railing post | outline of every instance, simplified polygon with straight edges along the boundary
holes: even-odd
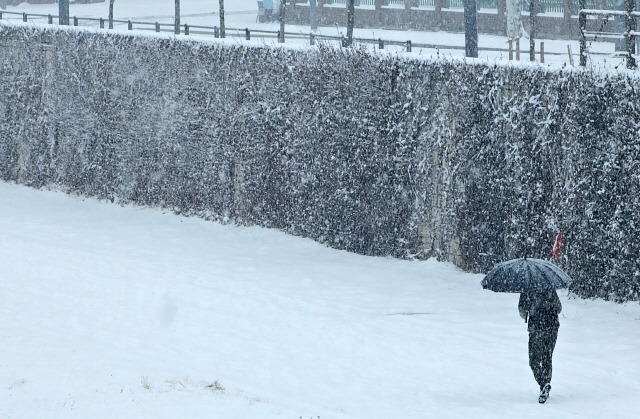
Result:
[[[513,59],[513,40],[511,39],[508,40],[509,56],[509,61],[512,61]]]
[[[567,44],[567,48],[569,60],[569,64],[573,67],[574,65],[572,53],[570,44]]]
[[[251,39],[250,36],[250,30],[247,28],[245,28],[245,36],[246,40],[250,40]]]
[[[310,45],[315,45],[315,35],[312,33],[310,33],[310,37],[309,42],[310,40]]]
[[[545,63],[544,50],[544,42],[540,42],[540,63],[544,64]]]
[[[220,36],[220,32],[218,27],[216,25],[214,28],[214,36],[215,38],[219,38]]]
[[[53,17],[50,13],[48,16],[48,24],[53,24]],[[0,17],[1,19],[1,15]]]
[[[26,13],[23,12],[23,22],[28,22],[28,18]]]
[[[190,29],[188,24],[185,24],[184,27],[184,31],[185,35],[189,35]]]
[[[155,25],[155,32],[160,32],[160,26],[158,22],[156,22]]]
[[[579,0],[579,18],[580,40],[580,66],[586,66],[587,59],[586,42],[585,32],[586,28],[586,15],[584,11],[586,4],[586,0]]]
[[[412,42],[411,40],[407,40],[406,43],[406,51],[408,52],[412,52]]]
[[[128,20],[128,30],[132,30],[133,28],[133,26],[131,20]]]
[[[378,48],[380,49],[384,49],[384,42],[380,37],[378,40]]]
[[[75,15],[73,19],[74,26],[78,26],[78,19]]]
[[[104,29],[104,19],[102,18],[100,18],[99,25],[100,25],[100,29]]]

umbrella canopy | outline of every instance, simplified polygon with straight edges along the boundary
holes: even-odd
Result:
[[[498,292],[520,292],[535,291],[539,292],[561,288],[567,288],[573,280],[568,275],[555,265],[549,262],[540,259],[520,258],[497,264],[485,277],[481,283],[483,288]]]

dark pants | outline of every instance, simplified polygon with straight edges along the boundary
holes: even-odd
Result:
[[[529,363],[535,378],[541,389],[545,384],[550,383],[552,375],[552,355],[557,340],[558,328],[554,328],[545,330],[535,331],[529,333]]]

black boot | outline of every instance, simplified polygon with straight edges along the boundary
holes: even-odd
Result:
[[[549,396],[549,393],[551,389],[550,383],[547,383],[542,387],[541,392],[539,398],[539,403],[541,403],[541,404],[546,402]]]

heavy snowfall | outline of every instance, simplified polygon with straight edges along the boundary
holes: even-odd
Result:
[[[442,31],[399,30],[392,28],[358,28],[357,21],[353,36],[357,38],[379,39],[404,43],[409,40],[416,44],[437,44],[441,48],[414,48],[410,56],[464,58],[465,34]],[[231,31],[229,35],[235,44],[256,45],[271,45],[278,44],[274,33],[258,35],[260,30],[273,32],[279,29],[279,22],[258,22],[258,8],[256,0],[228,0],[224,3],[226,27],[255,30],[250,41],[244,40],[244,33]],[[174,0],[114,0],[114,19],[170,24],[174,22]],[[219,0],[181,0],[181,24],[208,26],[219,26]],[[579,43],[577,39],[542,39],[536,39],[536,49],[540,48],[539,42],[544,42],[546,65],[559,66],[579,65]],[[589,41],[587,47],[591,53],[588,66],[598,68],[624,68],[624,58],[615,51],[612,42],[600,42],[606,38],[602,37],[596,41]],[[507,37],[479,33],[479,61],[502,62],[509,60]],[[80,2],[70,4],[70,17],[77,16],[81,24],[98,28],[98,21],[83,21],[82,18],[108,18],[109,1],[85,4]],[[22,22],[22,13],[58,15],[58,4],[31,4],[24,2],[14,6],[7,6],[6,11],[20,13],[16,15],[4,14],[3,19],[12,22]],[[287,25],[286,32],[307,35],[301,38],[287,38],[286,45],[309,45],[308,35],[311,31],[309,25]],[[320,26],[314,34],[338,37],[346,35],[346,22],[338,22],[333,26]],[[528,34],[523,30],[520,59],[525,63],[529,60],[528,54],[529,42]],[[142,34],[152,32],[153,26],[134,24],[131,33]],[[386,45],[384,52],[403,53],[405,46]],[[46,24],[47,18],[32,16],[28,20],[34,24]],[[127,22],[116,22],[113,29],[127,32]],[[208,40],[213,36],[194,33],[189,36],[193,39]],[[344,1],[334,4],[327,3],[325,7],[345,8]],[[404,8],[403,4],[394,4],[388,7]],[[523,19],[527,19],[526,4]],[[363,3],[357,7],[370,7]],[[280,0],[274,0],[276,7]],[[478,2],[479,11],[482,3]],[[371,45],[374,50],[378,45]],[[549,16],[555,15],[548,11]]]
[[[527,327],[517,314],[518,294],[493,293],[480,288],[481,275],[465,273],[446,263],[359,256],[265,228],[222,225],[142,207],[124,206],[0,182],[0,263],[1,417],[14,418],[132,418],[382,418],[631,418],[640,408],[637,349],[640,344],[640,306],[568,297],[566,292],[559,292],[564,307],[554,359],[553,389],[549,401],[542,406],[537,403],[537,387],[527,363]]]
[[[116,26],[114,37],[93,28],[63,30],[6,13],[0,22],[0,250],[0,418],[365,418],[631,418],[640,411],[638,353],[640,330],[638,243],[640,110],[637,72],[617,69],[621,57],[594,56],[587,70],[568,68],[567,56],[554,55],[549,64],[508,64],[501,52],[481,53],[479,60],[451,59],[453,52],[341,49],[325,45],[316,50],[299,40],[275,49],[273,40],[215,40],[211,36],[158,34]],[[558,263],[575,277],[571,290],[559,290],[562,307],[550,399],[541,406],[527,353],[527,324],[518,316],[518,294],[482,290],[481,280],[495,262],[528,254]],[[116,19],[173,21],[173,2],[115,0]],[[228,26],[277,29],[277,23],[256,23],[255,0],[227,0]],[[359,35],[426,42],[432,39],[462,45],[464,34],[357,29]],[[217,1],[183,1],[183,23],[217,25]],[[106,18],[108,3],[72,4],[72,15]],[[5,10],[57,14],[57,4],[21,4]],[[565,233],[565,248],[552,260],[552,239],[559,230]],[[505,37],[479,36],[482,46],[504,45]],[[572,41],[549,41],[548,51],[564,51]],[[342,27],[324,28],[319,32],[341,34]],[[442,260],[449,260],[480,273],[470,273]]]

